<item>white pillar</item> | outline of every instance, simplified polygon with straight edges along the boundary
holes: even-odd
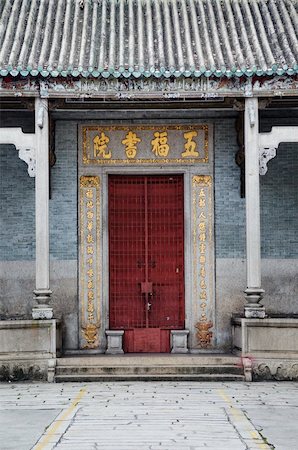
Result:
[[[246,190],[245,194],[246,198],[246,239],[247,261],[247,289],[245,290],[247,303],[245,307],[245,317],[252,317],[265,318],[265,311],[263,306],[259,304],[264,291],[261,287],[261,254],[260,231],[260,199],[259,176],[259,130],[258,107],[258,98],[247,98],[245,102],[245,186]]]
[[[35,125],[36,147],[36,166],[35,189],[35,202],[36,246],[36,288],[34,292],[37,305],[33,308],[32,313],[33,319],[51,319],[53,316],[52,308],[48,305],[51,293],[49,285],[49,136],[48,101],[45,99],[36,98],[35,103]]]

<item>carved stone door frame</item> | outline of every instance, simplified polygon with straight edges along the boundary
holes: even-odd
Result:
[[[79,205],[79,314],[80,318],[79,343],[81,349],[103,352],[106,350],[106,334],[109,324],[108,224],[108,174],[147,174],[184,174],[184,224],[185,274],[185,326],[189,331],[188,346],[192,353],[210,351],[216,348],[215,319],[215,295],[214,282],[215,274],[214,249],[213,140],[213,125],[203,124],[207,132],[204,151],[208,156],[207,160],[188,164],[170,161],[150,164],[141,162],[134,164],[123,163],[113,164],[86,163],[86,146],[84,130],[90,124],[79,126],[79,190],[80,194]],[[93,251],[91,261],[89,252]],[[157,123],[156,128],[160,128]]]

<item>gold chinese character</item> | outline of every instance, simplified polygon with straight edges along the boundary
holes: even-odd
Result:
[[[89,188],[86,192],[86,197],[90,199],[94,198],[93,197],[93,191],[90,189]]]
[[[203,291],[201,291],[200,296],[201,301],[202,300],[206,300],[207,298],[207,294],[205,290]]]
[[[93,254],[94,252],[93,247],[91,246],[87,246],[87,254]]]
[[[89,313],[88,316],[88,321],[90,322],[94,320],[94,316],[93,313]]]
[[[201,279],[200,286],[202,289],[206,289],[207,288],[204,278],[202,281]]]
[[[195,150],[197,145],[195,141],[191,140],[198,135],[197,131],[191,131],[189,132],[184,133],[184,137],[187,141],[184,145],[185,151],[180,155],[183,157],[196,157],[199,155],[198,151]]]
[[[94,215],[93,211],[87,211],[87,218],[89,219],[93,219]]]
[[[205,278],[206,274],[205,267],[203,266],[201,266],[200,272],[200,276],[204,278]]]
[[[108,136],[106,136],[104,132],[101,132],[101,136],[99,138],[98,134],[93,140],[94,146],[94,157],[103,157],[103,159],[110,159],[112,155],[111,151],[107,151],[107,144],[108,144],[110,140]]]
[[[203,211],[202,211],[199,216],[200,219],[206,219],[206,217]]]
[[[93,259],[91,256],[87,261],[88,265],[91,266],[93,265]]]
[[[93,281],[94,280],[88,280],[88,281],[87,285],[88,289],[93,289],[94,288]]]
[[[199,261],[201,264],[205,264],[206,260],[206,257],[203,255],[201,255],[199,259]]]
[[[205,197],[205,193],[203,188],[201,189],[200,190],[199,197]]]
[[[205,222],[200,222],[199,225],[199,229],[201,232],[205,232],[206,230],[206,226]]]
[[[89,269],[87,272],[87,274],[91,279],[94,275],[94,273],[93,269]]]
[[[204,309],[206,308],[207,304],[204,302],[203,301],[200,305],[201,308]]]
[[[206,246],[204,243],[202,243],[199,245],[200,251],[201,254],[205,254]]]
[[[205,198],[199,198],[199,207],[202,208],[206,206],[206,203]]]
[[[87,237],[87,242],[90,243],[94,243],[94,240],[92,235],[90,234],[88,234]]]
[[[130,159],[135,158],[137,151],[136,144],[139,142],[141,142],[141,139],[137,137],[136,133],[134,133],[131,131],[129,131],[126,136],[126,139],[123,139],[122,142],[126,147],[125,150],[127,157],[128,158]]]
[[[94,311],[94,307],[92,302],[88,302],[87,310],[89,313],[93,313]]]
[[[91,289],[89,292],[88,290],[87,298],[88,296],[88,300],[93,300],[94,298],[94,293]]]
[[[93,208],[94,204],[92,200],[89,200],[87,203],[87,207],[89,208]]]
[[[87,226],[87,228],[90,232],[93,228],[93,221],[88,221]]]
[[[199,236],[199,241],[204,242],[206,241],[206,234],[204,233],[200,233]]]
[[[155,139],[154,138],[151,142],[152,146],[152,151],[156,156],[167,157],[169,152],[169,146],[167,142],[168,137],[167,132],[156,132],[154,133]]]

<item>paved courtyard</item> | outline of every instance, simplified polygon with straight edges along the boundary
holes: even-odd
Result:
[[[209,383],[187,382],[111,382],[105,383],[32,384],[28,383],[16,384],[4,383],[0,384],[0,450],[47,450],[51,449],[66,450],[150,450],[195,450],[199,449],[228,450],[261,449],[298,450],[298,383]]]

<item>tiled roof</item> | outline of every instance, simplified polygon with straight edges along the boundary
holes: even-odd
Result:
[[[0,75],[46,76],[127,77],[213,76],[241,76],[285,74],[292,75],[298,72],[298,0],[0,0]]]

